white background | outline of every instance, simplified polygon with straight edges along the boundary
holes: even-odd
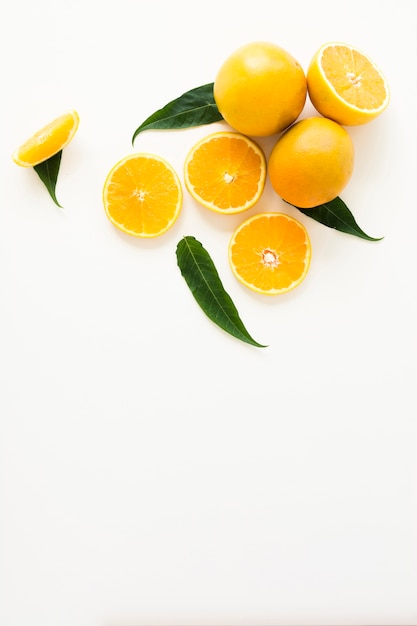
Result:
[[[333,1],[199,3],[183,0],[172,2],[23,0],[3,6],[0,27],[2,102],[0,154],[0,623],[5,626],[72,626],[354,624],[417,624],[416,227],[416,21],[413,3],[406,0],[338,3]],[[319,45],[333,39],[358,45],[379,63],[390,84],[393,96],[388,110],[370,125],[349,129],[357,151],[354,175],[342,196],[366,233],[385,238],[376,244],[330,230],[287,206],[268,187],[255,210],[288,211],[307,226],[313,249],[311,269],[303,284],[288,295],[270,298],[249,292],[234,279],[227,262],[227,245],[233,229],[244,218],[213,215],[185,194],[182,214],[173,229],[157,240],[141,241],[118,232],[104,215],[100,191],[113,163],[133,151],[151,151],[168,159],[181,175],[185,155],[196,140],[223,125],[180,131],[142,133],[132,147],[131,134],[148,115],[189,89],[212,81],[223,59],[239,45],[258,39],[275,42],[290,51],[305,68]],[[182,235],[194,235],[207,248],[250,333],[268,348],[255,349],[230,337],[209,321],[195,303],[176,265],[175,248]],[[20,168],[10,160],[14,149],[41,126],[70,108],[79,110],[79,131],[64,152],[56,192],[64,209],[56,208],[34,171]],[[273,140],[259,141],[269,155]],[[313,113],[308,102],[302,116]]]

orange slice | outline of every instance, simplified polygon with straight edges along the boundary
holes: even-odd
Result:
[[[252,207],[260,198],[264,189],[266,174],[266,161],[262,150],[254,141],[239,133],[222,131],[212,134],[198,141],[187,155],[184,166],[184,176],[186,186],[193,198],[206,208],[222,214],[234,214],[242,212]]]
[[[352,46],[344,43],[331,42],[322,45],[312,58],[307,74],[308,93],[312,103],[319,113],[344,125],[359,125],[371,121],[385,110],[389,103],[390,95],[388,84],[381,71],[370,57],[363,52]]]
[[[302,282],[309,269],[311,257],[311,245],[306,229],[300,222],[285,214],[279,213],[261,213],[250,218],[241,224],[234,233],[229,244],[229,261],[233,272],[238,280],[247,287],[256,292],[267,295],[273,295],[285,293],[294,288]]]
[[[78,114],[75,110],[71,110],[57,118],[35,133],[26,141],[13,153],[12,157],[15,163],[23,167],[32,167],[48,159],[56,154],[66,146],[72,139],[78,128],[79,122],[79,118]]]
[[[106,215],[114,225],[121,230],[133,236],[146,238],[159,236],[166,232],[175,222],[180,212],[183,198],[181,183],[175,170],[166,160],[159,156],[145,153],[140,153],[127,156],[115,164],[108,174],[103,189],[103,201]]]

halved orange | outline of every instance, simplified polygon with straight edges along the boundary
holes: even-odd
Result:
[[[281,213],[261,213],[253,216],[246,220],[235,230],[229,245],[229,260],[233,273],[240,282],[252,290],[265,295],[273,295],[285,293],[294,288],[302,282],[309,269],[311,257],[311,246],[308,234],[304,226],[297,220],[288,215]]]
[[[138,153],[129,155],[117,162],[107,175],[103,190],[103,201],[106,215],[114,225],[121,230],[133,236],[146,238],[159,236],[166,232],[175,222],[181,210],[183,197],[181,183],[175,170],[165,159],[157,155],[145,153]]]
[[[389,103],[390,93],[386,79],[377,65],[368,55],[351,45],[343,43],[330,42],[321,46],[312,58],[307,73],[308,92],[312,103],[319,113],[343,125],[358,125],[366,123],[372,120],[385,110]]]
[[[194,145],[187,155],[184,166],[184,175],[186,187],[195,200],[205,207],[219,213],[226,214],[234,214],[242,212],[254,206],[261,196],[264,188],[266,176],[266,161],[263,151],[254,141],[239,133],[224,131],[219,131],[203,138]]]
[[[70,110],[52,121],[40,130],[36,132],[15,151],[12,156],[15,163],[23,167],[33,167],[57,154],[62,149],[71,141],[79,126],[79,114],[74,110]]]

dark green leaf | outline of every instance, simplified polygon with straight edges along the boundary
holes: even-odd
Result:
[[[213,82],[193,89],[176,98],[147,118],[135,131],[132,140],[132,144],[140,132],[151,129],[180,129],[212,123],[223,119],[216,105],[213,94]]]
[[[37,165],[34,168],[36,172],[46,187],[53,201],[62,209],[61,205],[58,203],[55,192],[56,186],[60,165],[62,154],[62,150],[53,156]]]
[[[336,197],[334,200],[319,206],[307,209],[295,207],[304,214],[329,227],[345,233],[349,234],[371,241],[379,241],[383,238],[375,238],[368,235],[359,227],[347,205],[342,201],[340,197]]]
[[[224,288],[214,264],[210,256],[201,243],[191,236],[186,236],[178,243],[176,252],[178,265],[185,280],[199,306],[210,319],[221,328],[238,339],[257,347],[266,347],[254,340],[249,334],[244,325],[232,300]]]

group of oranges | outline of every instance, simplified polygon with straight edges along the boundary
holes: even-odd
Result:
[[[340,43],[328,43],[320,47],[314,55],[306,73],[294,57],[281,47],[269,42],[252,42],[234,51],[220,67],[213,84],[213,96],[219,112],[230,129],[209,134],[195,144],[185,159],[183,176],[186,189],[199,204],[220,214],[237,214],[253,207],[261,197],[267,176],[279,197],[298,208],[309,209],[329,202],[338,196],[348,183],[354,167],[354,147],[346,126],[365,124],[385,110],[389,101],[389,88],[381,71],[367,55],[351,45]],[[285,292],[300,284],[310,267],[311,245],[305,226],[285,213],[272,212],[255,214],[240,225],[231,236],[229,254],[231,268],[238,280],[253,290],[269,295]],[[106,177],[103,190],[104,210],[113,224],[125,232],[138,237],[156,237],[166,232],[178,218],[183,202],[183,189],[178,174],[166,160],[159,155],[141,153],[129,155],[114,165]],[[51,157],[68,144],[77,130],[79,119],[76,111],[69,111],[34,135],[14,153],[13,158],[20,166],[34,166]],[[276,136],[276,140],[268,159],[255,138]],[[318,115],[299,119],[308,96]]]

